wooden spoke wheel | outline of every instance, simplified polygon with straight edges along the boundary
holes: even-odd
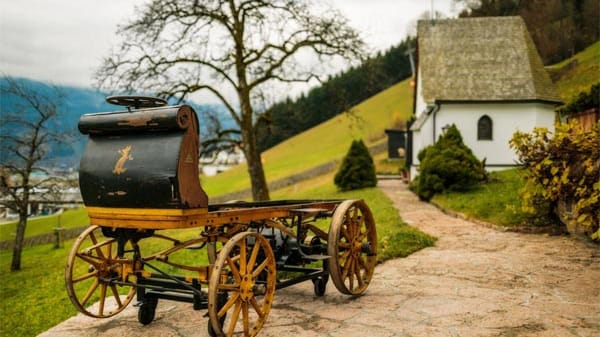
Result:
[[[252,232],[243,232],[235,235],[225,244],[219,253],[210,276],[208,295],[208,311],[213,332],[217,336],[256,336],[264,324],[268,315],[273,301],[276,284],[276,269],[275,258],[269,243],[261,234]],[[223,298],[227,299],[225,303],[219,303]]]
[[[331,257],[329,261],[329,273],[334,284],[341,293],[352,295],[358,295],[364,293],[372,278],[376,262],[377,246],[377,239],[375,223],[371,212],[367,205],[361,200],[346,200],[339,205],[334,212],[328,238],[328,253]]]
[[[97,226],[90,226],[76,240],[69,255],[65,272],[65,277],[67,292],[72,302],[80,312],[92,317],[103,318],[112,316],[122,311],[132,300],[136,291],[135,286],[124,286],[116,285],[113,281],[123,281],[122,277],[123,271],[132,266],[132,260],[122,256],[117,256],[117,240],[113,238],[107,238],[102,235],[101,228]],[[128,242],[124,251],[132,255],[133,247]]]

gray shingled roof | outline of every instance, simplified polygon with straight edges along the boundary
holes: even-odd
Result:
[[[485,17],[427,21],[418,21],[418,52],[420,73],[422,84],[422,92],[426,102],[441,101],[513,101],[534,100],[555,103],[561,102],[556,90],[545,69],[524,23],[520,17]]]

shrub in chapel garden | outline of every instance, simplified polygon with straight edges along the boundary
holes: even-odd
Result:
[[[420,163],[418,176],[415,180],[415,186],[416,192],[420,199],[425,200],[430,200],[436,194],[445,190],[462,191],[470,189],[486,178],[486,174],[482,162],[477,159],[470,149],[463,142],[462,137],[457,127],[453,124],[445,133],[441,135],[436,143],[421,150],[418,155]]]
[[[588,109],[600,107],[600,82],[595,84],[591,87],[589,91],[580,92],[578,96],[563,107],[557,111],[562,116],[567,116],[571,114],[584,111]]]
[[[527,184],[521,193],[523,202],[524,210],[533,213],[544,213],[549,211],[538,208],[540,198],[551,205],[550,211],[557,212],[560,218],[566,223],[569,230],[579,231],[583,227],[583,232],[595,240],[600,240],[600,122],[596,122],[591,131],[584,132],[575,120],[569,123],[556,125],[554,135],[545,128],[536,128],[530,133],[516,132],[510,142],[511,147],[516,150],[522,165],[526,170],[526,176]]]
[[[334,177],[334,183],[340,190],[345,191],[376,186],[377,182],[374,163],[368,149],[362,140],[354,140],[348,152],[343,160],[341,167]]]

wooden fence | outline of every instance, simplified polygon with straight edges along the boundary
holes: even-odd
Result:
[[[55,231],[51,233],[43,234],[24,238],[23,247],[29,247],[37,245],[52,243],[58,243],[62,245],[64,241],[78,236],[87,226],[82,227],[72,228],[66,228],[59,231]],[[0,250],[12,249],[14,246],[14,240],[8,240],[4,241],[0,241]]]

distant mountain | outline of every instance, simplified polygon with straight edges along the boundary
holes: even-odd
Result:
[[[88,113],[116,111],[122,110],[124,108],[106,103],[105,99],[108,95],[100,91],[88,88],[69,86],[57,86],[66,97],[58,118],[52,121],[49,126],[65,136],[65,142],[52,147],[44,160],[43,166],[77,167],[86,142],[86,137],[80,134],[77,128],[77,124],[81,115]],[[193,102],[186,102],[198,112],[201,136],[206,138],[212,124],[206,114],[211,113],[219,120],[223,128],[233,128],[235,123],[222,105],[214,104],[197,104]],[[0,114],[15,110],[22,102],[14,97],[2,93],[0,97]],[[46,83],[24,78],[17,78],[18,82],[33,90],[47,94],[52,93],[50,85]],[[0,133],[17,134],[23,130],[14,129],[14,126],[9,128],[4,125],[0,125]],[[35,119],[35,112],[27,111],[25,115]],[[2,153],[1,159],[11,154]],[[0,79],[0,85],[4,85],[3,79]]]

